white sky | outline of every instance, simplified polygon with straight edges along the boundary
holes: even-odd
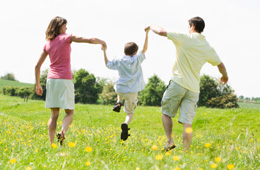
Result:
[[[145,35],[144,29],[146,25],[153,24],[160,25],[168,30],[172,30],[184,32],[188,32],[188,24],[187,20],[195,16],[200,16],[205,20],[206,26],[203,33],[211,44],[215,49],[226,66],[230,78],[229,83],[237,95],[243,95],[249,97],[260,97],[260,82],[259,78],[260,70],[260,55],[258,51],[260,47],[260,37],[259,32],[260,24],[259,20],[260,14],[260,0],[254,0],[138,0],[24,0],[0,0],[0,7],[1,36],[0,47],[0,77],[8,73],[13,73],[19,82],[34,83],[34,68],[42,50],[45,40],[45,32],[50,20],[56,16],[60,16],[66,18],[68,22],[67,27],[67,32],[79,36],[100,38],[106,41],[108,46],[108,56],[111,60],[116,56],[123,54],[123,48],[125,43],[133,41],[139,45],[139,49],[142,49]],[[148,78],[156,74],[167,84],[171,76],[171,72],[175,58],[175,48],[172,42],[151,32],[150,31],[148,50],[146,54],[147,59],[143,62],[143,69],[145,81],[148,82]],[[113,79],[117,79],[117,72],[106,68],[103,59],[103,54],[99,45],[72,43],[71,64],[73,69],[77,70],[83,68],[96,76]],[[216,77],[220,77],[217,67],[205,64],[200,74],[207,74]],[[49,67],[49,60],[48,57],[41,68],[45,69]]]

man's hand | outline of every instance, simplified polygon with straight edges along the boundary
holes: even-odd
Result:
[[[221,80],[222,84],[226,84],[228,81],[228,76],[222,76],[220,80]]]

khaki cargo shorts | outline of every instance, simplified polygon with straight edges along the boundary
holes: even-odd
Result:
[[[162,105],[161,109],[163,114],[164,114],[170,117],[175,117],[179,108],[180,108],[179,123],[186,124],[192,124],[192,122],[196,114],[196,105],[198,101],[199,97],[199,93],[196,93],[186,89],[171,80],[163,96],[161,104]]]
[[[116,92],[120,97],[125,99],[124,104],[124,112],[126,112],[128,114],[133,114],[135,111],[135,109],[137,105],[138,101],[137,96],[138,98],[138,93],[124,93]]]

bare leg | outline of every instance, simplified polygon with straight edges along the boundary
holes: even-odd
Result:
[[[185,129],[188,128],[192,128],[192,125],[190,124],[183,124],[184,127],[183,132],[183,147],[184,151],[188,151],[190,149],[192,138],[192,133],[186,133]]]
[[[172,132],[172,118],[164,114],[162,114],[162,120],[165,132],[166,132],[167,140],[166,146],[165,146],[166,148],[171,146],[174,142],[171,136]]]
[[[117,103],[121,102],[120,103],[122,102],[122,97],[119,95],[117,95]],[[119,105],[119,104],[118,103],[118,105]]]
[[[58,117],[59,115],[59,110],[61,109],[57,108],[51,108],[51,114],[52,112],[51,118],[50,118],[48,123],[49,135],[50,144],[52,144],[54,141],[55,134],[56,130]]]
[[[127,114],[125,121],[126,124],[129,124],[131,121],[133,117],[133,113],[129,114]]]
[[[65,134],[68,129],[70,124],[72,123],[74,110],[70,110],[66,109],[65,111],[66,113],[65,117],[63,119],[62,129],[60,133],[61,133],[64,138],[65,136]]]

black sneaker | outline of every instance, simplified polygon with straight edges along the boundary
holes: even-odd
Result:
[[[123,123],[122,125],[121,123],[121,128],[122,130],[121,135],[121,139],[125,141],[125,139],[126,141],[129,135],[130,137],[130,134],[128,134],[128,130],[129,130],[131,129],[127,127],[129,126],[125,123]]]
[[[114,105],[113,110],[113,111],[117,112],[121,112],[120,111],[122,104],[121,102],[118,102]],[[119,105],[118,106],[118,104],[119,104]]]

